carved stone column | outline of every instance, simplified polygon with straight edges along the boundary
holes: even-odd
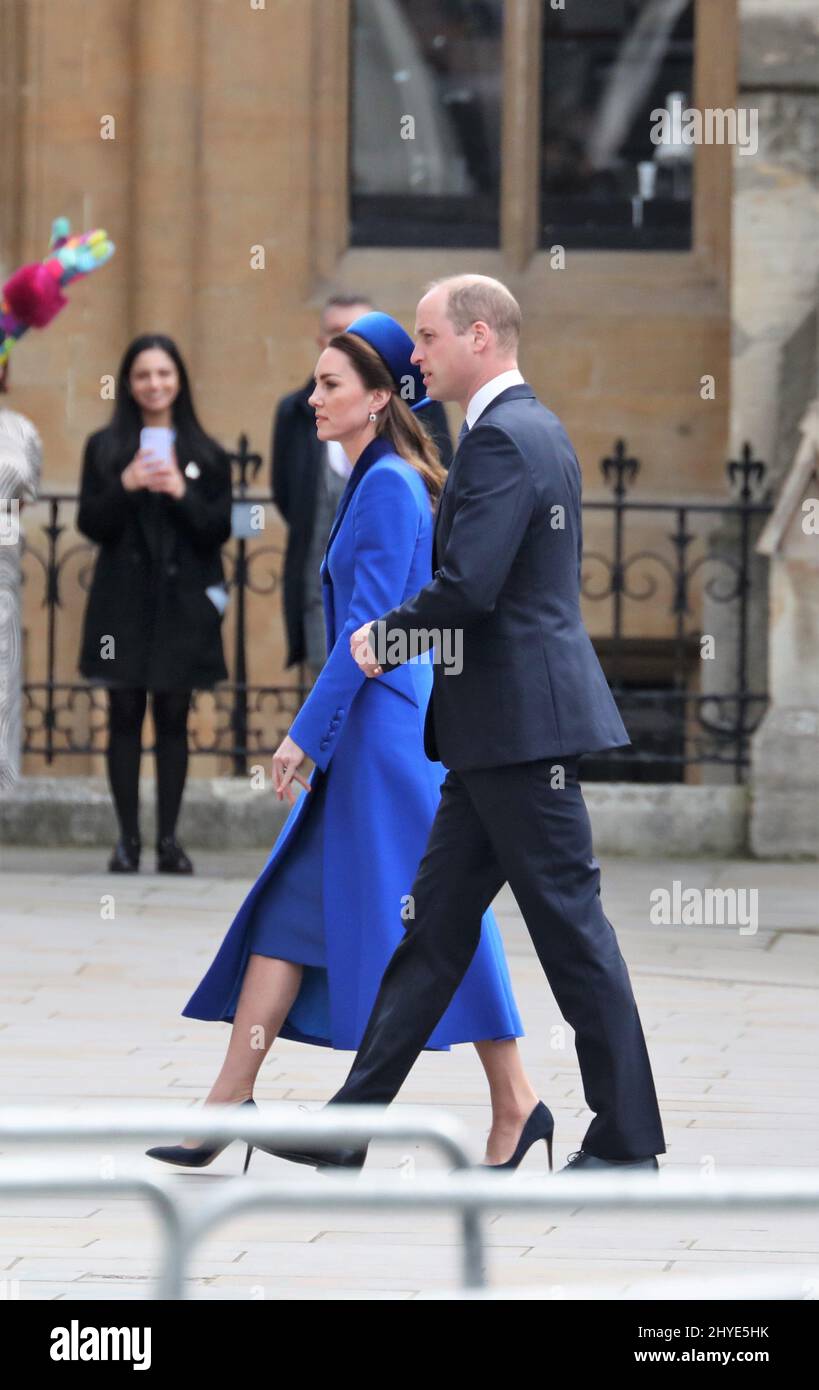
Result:
[[[813,403],[802,421],[802,443],[780,493],[777,503],[756,548],[770,558],[769,684],[770,706],[752,742],[752,810],[750,836],[753,853],[764,858],[819,857],[819,532],[816,525],[819,508],[819,400]]]
[[[40,479],[42,452],[40,436],[31,421],[22,415],[7,409],[0,409],[0,793],[11,789],[19,779],[21,759],[22,697],[21,604],[20,600],[22,533],[20,522],[21,501],[35,499]]]

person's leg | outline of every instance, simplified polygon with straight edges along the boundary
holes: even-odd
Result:
[[[414,914],[382,977],[381,983],[359,1048],[347,1079],[329,1103],[384,1104],[392,1101],[449,1004],[470,963],[480,940],[482,916],[505,881],[488,839],[458,773],[450,771],[442,784],[440,799],[425,852],[411,890]]]
[[[157,791],[157,841],[174,836],[185,784],[188,764],[187,725],[191,691],[157,691],[152,692],[152,708],[155,730],[155,760]]]
[[[462,773],[519,906],[560,1011],[573,1030],[587,1104],[595,1114],[581,1145],[588,1152],[607,1159],[643,1158],[666,1150],[648,1053],[628,973],[613,927],[601,909],[599,865],[593,854],[591,826],[578,779],[577,759],[563,758]],[[565,769],[565,787],[553,786],[553,767]]]
[[[504,1163],[511,1157],[515,1150],[525,1123],[539,1099],[525,1071],[516,1039],[476,1041],[474,1045],[484,1069],[489,1087],[492,1111],[492,1124],[488,1135],[484,1161],[488,1164]]]
[[[204,1104],[240,1102],[251,1097],[258,1072],[271,1046],[278,1034],[300,989],[303,967],[295,962],[250,953],[245,971],[224,1061]],[[183,1140],[183,1147],[196,1147],[202,1140]]]
[[[122,838],[139,839],[139,775],[141,752],[141,734],[146,704],[146,690],[137,688],[108,689],[109,721],[109,733],[106,757],[109,783]]]

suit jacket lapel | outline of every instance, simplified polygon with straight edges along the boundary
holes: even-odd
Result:
[[[353,468],[339,502],[325,549],[324,556],[325,561],[329,553],[330,549],[352,499],[353,494],[367,472],[377,460],[386,454],[394,452],[392,444],[378,436],[365,448]]]
[[[453,458],[446,481],[439,497],[435,512],[432,541],[432,560],[433,574],[437,566],[437,538],[444,497],[449,483],[452,471],[454,467],[455,459]]]
[[[328,640],[328,651],[332,649],[335,642],[334,592],[328,561],[330,550],[348,509],[354,492],[369,469],[380,458],[386,454],[394,452],[392,444],[378,436],[365,449],[359,457],[348,479],[337,508],[320,567],[320,576],[322,584],[322,596]]]
[[[432,562],[433,574],[437,566],[437,537],[444,496],[449,486],[460,447],[463,440],[469,432],[465,419],[460,428],[452,461],[447,472],[447,477],[438,500],[435,512],[432,541]]]
[[[438,505],[436,509],[433,532],[432,555],[433,573],[437,566],[437,540],[439,521],[442,509],[444,496],[448,488],[463,440],[470,431],[465,420],[462,425],[459,433],[454,456],[449,468],[446,482],[439,498]],[[534,397],[536,392],[526,382],[515,384],[501,392],[485,406],[471,428],[475,427],[495,406],[511,399]]]

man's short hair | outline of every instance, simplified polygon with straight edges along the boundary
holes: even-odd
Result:
[[[366,294],[359,294],[347,292],[339,292],[331,295],[325,300],[322,309],[322,314],[327,310],[334,307],[347,308],[361,304],[372,307],[372,299]]]
[[[488,276],[463,275],[444,278],[430,283],[428,290],[443,286],[448,288],[446,313],[453,324],[456,334],[463,334],[476,321],[486,322],[496,335],[499,348],[504,351],[514,351],[518,346],[521,328],[521,310],[517,300],[503,283]]]

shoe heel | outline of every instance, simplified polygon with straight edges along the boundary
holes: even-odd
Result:
[[[246,1156],[243,1169],[243,1174],[247,1172],[254,1146],[252,1143],[248,1143]]]
[[[549,1135],[545,1137],[545,1141],[547,1149],[548,1159],[548,1168],[550,1173],[553,1172],[553,1160],[552,1156],[553,1142],[553,1131]]]

